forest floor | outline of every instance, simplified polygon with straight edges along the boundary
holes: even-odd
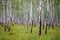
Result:
[[[30,27],[28,27],[28,30],[26,26],[20,25],[16,25],[12,26],[12,27],[10,32],[6,31],[6,33],[1,25],[0,26],[0,40],[60,40],[60,27],[58,26],[53,29],[52,28],[48,29],[48,33],[45,35],[44,31],[45,32],[42,28],[42,35],[40,35],[39,37],[38,32],[39,27],[35,26],[37,27],[33,27],[33,31],[34,32],[30,33]]]

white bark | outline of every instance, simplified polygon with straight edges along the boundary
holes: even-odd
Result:
[[[12,17],[12,5],[11,0],[7,0],[7,18],[13,18]],[[8,20],[9,19],[7,19],[7,20]]]
[[[3,20],[4,25],[5,23],[5,7],[4,4],[5,6],[5,1],[3,0],[2,1],[2,8]]]
[[[32,0],[31,0],[31,4],[29,5],[31,5],[30,12],[30,22],[31,24],[33,19],[32,16]]]

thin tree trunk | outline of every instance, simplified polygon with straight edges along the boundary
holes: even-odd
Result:
[[[31,33],[32,33],[33,23],[33,19],[32,21],[31,29]]]
[[[3,20],[3,25],[5,32],[6,30],[5,19],[5,0],[2,0],[2,8]]]
[[[31,34],[32,32],[33,23],[32,12],[32,0],[31,0],[31,5],[30,14],[30,18],[31,30]]]
[[[7,22],[8,26],[7,24],[8,29],[7,27],[9,33],[10,30],[10,25],[11,27],[10,22],[12,22],[12,5],[11,0],[7,0]]]
[[[39,35],[41,35],[41,29],[42,23],[41,19],[42,15],[42,0],[40,2],[39,8],[40,8],[39,12],[40,16],[39,21],[40,19],[39,26]]]
[[[41,35],[41,19],[40,17],[40,21],[39,25],[40,23],[39,30],[39,35]]]
[[[47,34],[47,27],[49,24],[48,23],[49,11],[49,0],[47,0],[47,8],[46,13],[47,11],[46,18],[46,25],[45,30],[45,34]]]
[[[47,25],[46,23],[45,34],[47,34]]]

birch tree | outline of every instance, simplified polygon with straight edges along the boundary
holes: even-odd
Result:
[[[41,19],[42,15],[42,0],[40,0],[39,3],[40,4],[39,7],[39,16],[40,14],[39,19],[39,35],[41,35],[41,27],[42,23]]]
[[[30,8],[31,6],[30,11],[30,22],[31,26],[30,24],[31,28],[30,30],[32,30],[30,32],[32,33],[33,22],[32,13],[32,0],[31,1]]]
[[[2,15],[3,19],[3,26],[5,31],[6,31],[6,27],[5,22],[6,24],[5,19],[5,0],[2,0],[2,13],[3,17]]]
[[[11,27],[10,23],[12,20],[12,5],[11,0],[7,0],[7,19],[8,31],[10,31],[10,25]]]

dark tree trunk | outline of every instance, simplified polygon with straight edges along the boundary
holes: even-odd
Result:
[[[40,18],[40,22],[39,25],[40,23],[39,30],[39,35],[41,35],[41,20]]]
[[[33,19],[32,21],[31,29],[31,33],[32,33],[33,23]]]
[[[31,34],[32,32],[32,26],[31,28]]]
[[[49,25],[46,24],[45,34],[47,34],[47,26]]]

